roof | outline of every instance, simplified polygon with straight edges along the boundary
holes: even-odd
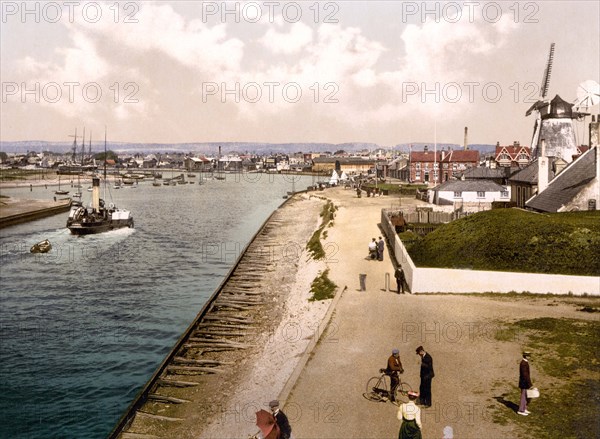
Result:
[[[476,163],[480,161],[479,160],[480,154],[478,150],[450,150],[444,157],[441,161],[449,163],[454,162],[472,162]]]
[[[433,189],[435,191],[471,192],[484,191],[488,192],[495,191],[502,191],[506,190],[505,187],[493,181],[489,180],[449,180],[438,186]]]
[[[596,149],[590,149],[579,158],[566,167],[559,175],[550,182],[546,189],[527,202],[526,206],[539,211],[548,212],[558,212],[565,205],[572,201],[577,194],[591,181],[596,177]]]
[[[333,163],[338,162],[341,164],[370,164],[370,165],[374,164],[376,160],[366,158],[366,159],[358,157],[313,157],[313,163]]]
[[[509,178],[509,182],[522,182],[529,183],[533,185],[537,185],[538,177],[538,164],[536,160],[527,166],[520,170],[514,174]]]
[[[553,118],[567,118],[571,119],[573,117],[573,113],[572,109],[573,105],[565,101],[557,94],[550,103],[549,113],[542,115],[542,119]]]
[[[488,168],[490,167],[473,167],[468,169],[462,174],[465,179],[497,179],[506,178],[511,169],[507,167]]]

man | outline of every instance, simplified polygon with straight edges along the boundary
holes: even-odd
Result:
[[[368,246],[369,250],[369,256],[371,259],[375,259],[377,256],[377,254],[378,246],[375,238],[372,238],[372,240],[369,244]]]
[[[404,272],[401,264],[399,264],[395,272],[395,276],[397,283],[397,290],[398,294],[404,294],[405,273]]]
[[[377,251],[378,261],[383,261],[383,256],[384,252],[385,244],[381,236],[379,236],[379,240],[377,244]]]
[[[274,400],[269,403],[269,405],[272,413],[275,419],[280,431],[280,439],[289,439],[291,435],[292,430],[287,417],[280,409],[278,400]]]
[[[426,407],[430,407],[432,403],[431,386],[432,379],[434,376],[433,361],[431,356],[425,352],[423,346],[419,346],[416,350],[416,353],[421,356],[422,361],[421,365],[420,374],[421,381],[420,386],[420,404]]]
[[[528,351],[524,351],[522,355],[522,359],[520,363],[519,370],[519,387],[521,390],[521,395],[519,409],[517,413],[520,415],[526,416],[531,413],[527,410],[527,389],[530,389],[532,386],[530,375],[530,371],[528,359],[532,354]]]
[[[395,401],[395,391],[400,382],[399,375],[404,372],[400,358],[398,349],[392,349],[392,355],[388,359],[386,373],[390,377],[391,381],[391,390],[390,401],[393,402]]]

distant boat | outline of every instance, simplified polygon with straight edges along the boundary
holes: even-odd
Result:
[[[158,187],[162,185],[160,181],[156,180],[154,180],[152,184],[153,186]]]
[[[71,209],[67,221],[67,226],[73,235],[95,234],[126,227],[133,228],[134,224],[133,218],[130,211],[123,209],[117,209],[113,202],[106,206],[104,200],[100,198],[100,178],[95,176],[92,180],[92,206],[88,208],[81,206],[76,206]],[[106,193],[106,163],[104,169],[104,188]],[[106,134],[105,136],[105,156],[106,154]]]
[[[130,178],[123,178],[122,181],[124,185],[132,185],[134,184],[134,180]]]
[[[66,195],[70,192],[68,191],[62,190],[60,189],[61,183],[60,175],[59,173],[58,184],[58,190],[55,191],[55,194],[58,195]]]
[[[51,243],[47,239],[45,240],[37,243],[32,246],[30,250],[31,253],[46,253],[50,251],[52,247]]]

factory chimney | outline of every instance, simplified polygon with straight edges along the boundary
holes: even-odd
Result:
[[[468,127],[465,127],[464,130],[464,150],[467,150],[468,148],[468,141],[467,143],[468,135]]]

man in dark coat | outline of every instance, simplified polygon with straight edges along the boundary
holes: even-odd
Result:
[[[274,400],[269,403],[269,405],[272,413],[275,419],[280,431],[280,439],[289,439],[291,435],[292,430],[287,417],[280,409],[278,400]]]
[[[383,259],[385,244],[381,236],[379,236],[379,240],[377,243],[377,253],[378,259],[379,261],[383,261]]]
[[[404,292],[405,274],[401,264],[399,264],[395,272],[395,276],[397,284],[397,290],[398,294],[404,294]]]
[[[395,401],[395,391],[400,382],[399,374],[404,372],[400,358],[398,349],[393,349],[392,354],[388,359],[386,371],[386,374],[390,376],[391,382],[391,386],[390,401],[393,402]]]
[[[526,416],[531,413],[527,410],[527,389],[531,389],[532,385],[530,374],[530,371],[528,359],[532,353],[524,350],[522,359],[520,363],[519,372],[519,387],[521,390],[521,395],[519,409],[517,413],[520,415]]]
[[[419,346],[416,350],[416,353],[421,356],[422,360],[420,372],[421,383],[420,384],[420,404],[426,407],[430,407],[432,403],[431,386],[432,379],[434,376],[433,361],[431,356],[425,352],[423,346]]]

